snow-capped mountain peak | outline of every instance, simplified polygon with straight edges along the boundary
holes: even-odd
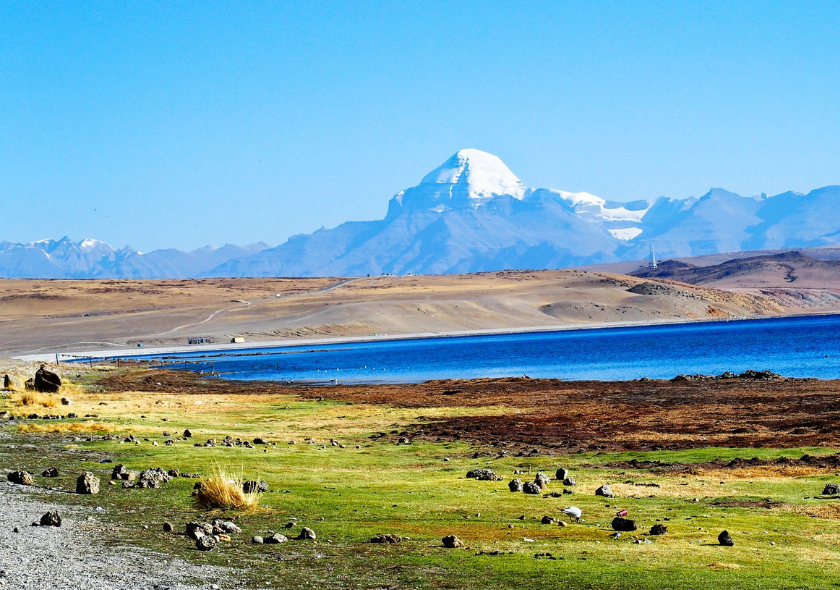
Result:
[[[484,201],[499,195],[508,195],[521,200],[527,190],[525,186],[497,156],[475,149],[462,149],[437,168],[423,178],[420,185],[450,185],[450,192],[454,197],[456,192],[466,192],[469,199],[473,201]]]
[[[389,217],[403,210],[428,210],[440,213],[450,209],[476,209],[497,197],[508,197],[523,201],[529,190],[497,156],[475,149],[462,149],[424,177],[418,185],[400,192],[392,199],[389,211]]]
[[[88,251],[92,250],[98,246],[102,245],[103,246],[108,246],[107,244],[101,241],[95,239],[87,238],[79,243],[79,248],[82,250]]]

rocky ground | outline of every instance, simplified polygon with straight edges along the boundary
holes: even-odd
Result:
[[[102,533],[108,525],[108,510],[95,508],[59,506],[50,502],[51,494],[59,493],[32,486],[23,487],[3,481],[0,485],[0,586],[24,590],[28,589],[75,590],[82,588],[182,590],[237,588],[235,571],[223,568],[191,565],[164,555],[136,548],[110,547],[103,543]],[[59,510],[63,520],[60,527],[31,526],[50,510]]]

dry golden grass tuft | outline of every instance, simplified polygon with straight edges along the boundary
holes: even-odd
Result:
[[[741,566],[734,564],[730,564],[718,562],[714,562],[701,567],[706,567],[706,568],[718,570],[729,569],[740,569]]]
[[[800,506],[787,504],[782,507],[784,511],[816,518],[835,520],[840,520],[840,505],[834,504],[812,505],[806,505]]]
[[[731,469],[710,469],[698,468],[687,470],[690,475],[712,479],[729,480],[747,479],[752,480],[779,480],[787,478],[821,475],[836,471],[836,467],[822,467],[806,465],[760,465]]]
[[[248,493],[243,492],[244,480],[242,474],[234,475],[220,465],[216,465],[214,474],[199,481],[201,485],[195,496],[197,502],[202,508],[209,509],[238,510],[253,510],[258,506],[260,499],[259,493],[255,491]]]
[[[38,392],[25,392],[23,393],[12,395],[12,400],[21,406],[57,407],[60,403],[60,397]]]

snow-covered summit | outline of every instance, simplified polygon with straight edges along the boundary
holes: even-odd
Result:
[[[429,210],[440,213],[448,209],[477,208],[499,196],[522,200],[528,192],[527,188],[497,156],[475,149],[462,149],[449,158],[440,166],[425,176],[418,185],[397,194],[392,201],[392,212],[403,208]]]
[[[497,156],[475,149],[462,149],[437,168],[423,178],[420,185],[446,185],[453,196],[461,192],[466,193],[466,197],[474,201],[484,201],[499,195],[507,195],[521,200],[527,190],[525,186]]]

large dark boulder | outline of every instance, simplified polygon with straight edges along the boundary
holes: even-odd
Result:
[[[44,393],[57,393],[61,385],[61,380],[58,375],[48,370],[42,365],[36,373],[33,384],[36,391]]]
[[[840,495],[840,484],[834,483],[829,483],[825,485],[822,495]]]
[[[612,525],[613,530],[621,532],[631,532],[637,530],[637,525],[635,521],[630,519],[626,519],[621,517],[617,517],[612,520],[611,527]]]
[[[442,541],[443,546],[447,548],[460,548],[465,546],[463,542],[454,535],[448,535],[443,538]]]
[[[31,473],[23,470],[19,470],[17,471],[13,471],[7,474],[7,480],[12,483],[20,485],[32,485],[33,481],[33,477]]]
[[[48,526],[61,527],[62,523],[62,519],[60,515],[57,511],[51,511],[44,514],[40,519],[40,526]]]
[[[718,540],[721,546],[734,546],[734,542],[730,535],[729,535],[728,531],[724,530],[718,537]]]

